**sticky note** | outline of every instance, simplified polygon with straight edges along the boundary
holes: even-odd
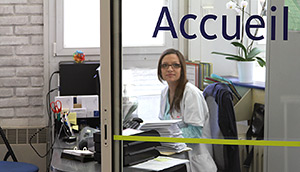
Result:
[[[164,162],[171,160],[170,159],[162,157],[159,157],[154,159],[155,161]]]
[[[77,114],[76,112],[70,112],[68,115],[68,119],[71,124],[77,125],[77,116],[76,118]]]
[[[79,130],[79,126],[78,125],[74,125],[73,124],[72,129],[78,131]]]

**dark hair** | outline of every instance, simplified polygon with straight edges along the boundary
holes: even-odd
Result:
[[[185,86],[188,81],[186,75],[186,64],[185,59],[183,55],[180,51],[173,49],[167,49],[162,53],[158,62],[158,66],[157,71],[159,81],[161,82],[165,79],[162,78],[161,69],[162,61],[165,56],[171,54],[176,54],[179,59],[181,66],[181,71],[180,76],[177,87],[176,88],[174,97],[170,106],[170,110],[171,114],[174,108],[176,111],[180,111],[180,103],[182,99]]]

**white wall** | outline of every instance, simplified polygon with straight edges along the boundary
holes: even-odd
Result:
[[[192,29],[198,36],[195,40],[190,41],[189,48],[189,58],[193,60],[200,60],[204,62],[209,62],[213,63],[213,72],[219,75],[237,75],[236,62],[227,60],[222,56],[214,55],[211,54],[212,51],[226,52],[231,53],[235,53],[236,49],[230,43],[231,41],[225,40],[222,36],[222,25],[221,21],[222,15],[227,15],[228,27],[228,31],[235,31],[235,18],[236,12],[233,10],[227,10],[225,4],[229,1],[225,1],[211,0],[212,1],[204,0],[201,1],[197,0],[191,0],[189,8],[190,8],[190,13],[197,15],[197,21],[193,22]],[[213,14],[217,16],[217,20],[208,20],[206,23],[206,29],[207,33],[211,34],[215,33],[218,37],[214,40],[208,40],[202,37],[199,30],[200,21],[206,14]],[[231,32],[227,33],[231,35]]]
[[[43,39],[43,0],[1,0],[0,3],[0,124],[2,127],[29,126],[42,126],[46,124],[47,116],[43,111],[44,82],[43,74],[44,68],[43,60],[44,56]]]
[[[268,39],[267,54],[268,61],[267,70],[266,101],[265,126],[265,139],[272,140],[294,141],[298,141],[300,137],[299,129],[300,113],[300,93],[299,89],[300,79],[300,72],[299,68],[300,60],[299,56],[300,52],[299,47],[300,35],[300,31],[288,31],[288,41],[282,41],[283,33],[283,22],[282,24],[284,0],[273,0],[269,5],[268,10],[272,6],[276,6],[277,8],[276,12],[268,12],[277,18],[276,33],[276,40],[272,41]],[[299,159],[300,151],[299,147],[266,147],[265,156],[265,172],[282,171],[299,171],[300,166]],[[268,26],[271,26],[269,21]]]

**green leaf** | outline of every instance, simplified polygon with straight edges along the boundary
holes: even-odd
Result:
[[[232,42],[231,44],[235,46],[235,47],[239,47],[242,48],[243,52],[244,50],[245,58],[247,58],[248,57],[246,47],[242,44],[238,42]]]
[[[259,57],[254,57],[258,60],[257,61],[261,67],[265,66],[266,64],[266,63],[263,59]]]
[[[230,54],[218,52],[210,52],[213,54],[221,55],[235,57],[240,58],[244,58],[243,57],[235,55],[236,54]]]
[[[232,57],[226,57],[226,59],[230,60],[241,61],[245,61],[245,59],[244,58]]]
[[[253,58],[257,55],[263,51],[256,47],[254,48],[249,52],[248,57],[249,59]]]

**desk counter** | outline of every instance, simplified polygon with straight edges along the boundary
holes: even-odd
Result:
[[[101,164],[100,164],[96,161],[85,162],[83,163],[79,161],[62,158],[61,159],[61,154],[64,149],[73,149],[76,145],[77,147],[77,142],[69,143],[64,142],[60,139],[56,139],[56,141],[54,145],[53,150],[50,168],[51,172],[101,172]],[[146,172],[149,170],[144,170],[127,167],[123,167],[124,172]],[[186,165],[180,164],[182,165],[175,166],[170,169],[166,170],[166,172],[171,171],[175,170],[173,169],[179,169]],[[178,155],[181,159],[183,155]],[[177,156],[172,156],[175,157]]]
[[[100,164],[95,161],[88,162],[82,163],[80,161],[65,159],[66,158],[61,158],[61,154],[64,149],[73,149],[76,145],[77,147],[77,142],[69,143],[64,142],[58,139],[57,139],[54,145],[52,156],[51,165],[50,167],[52,172],[99,172],[101,169],[101,164]]]

